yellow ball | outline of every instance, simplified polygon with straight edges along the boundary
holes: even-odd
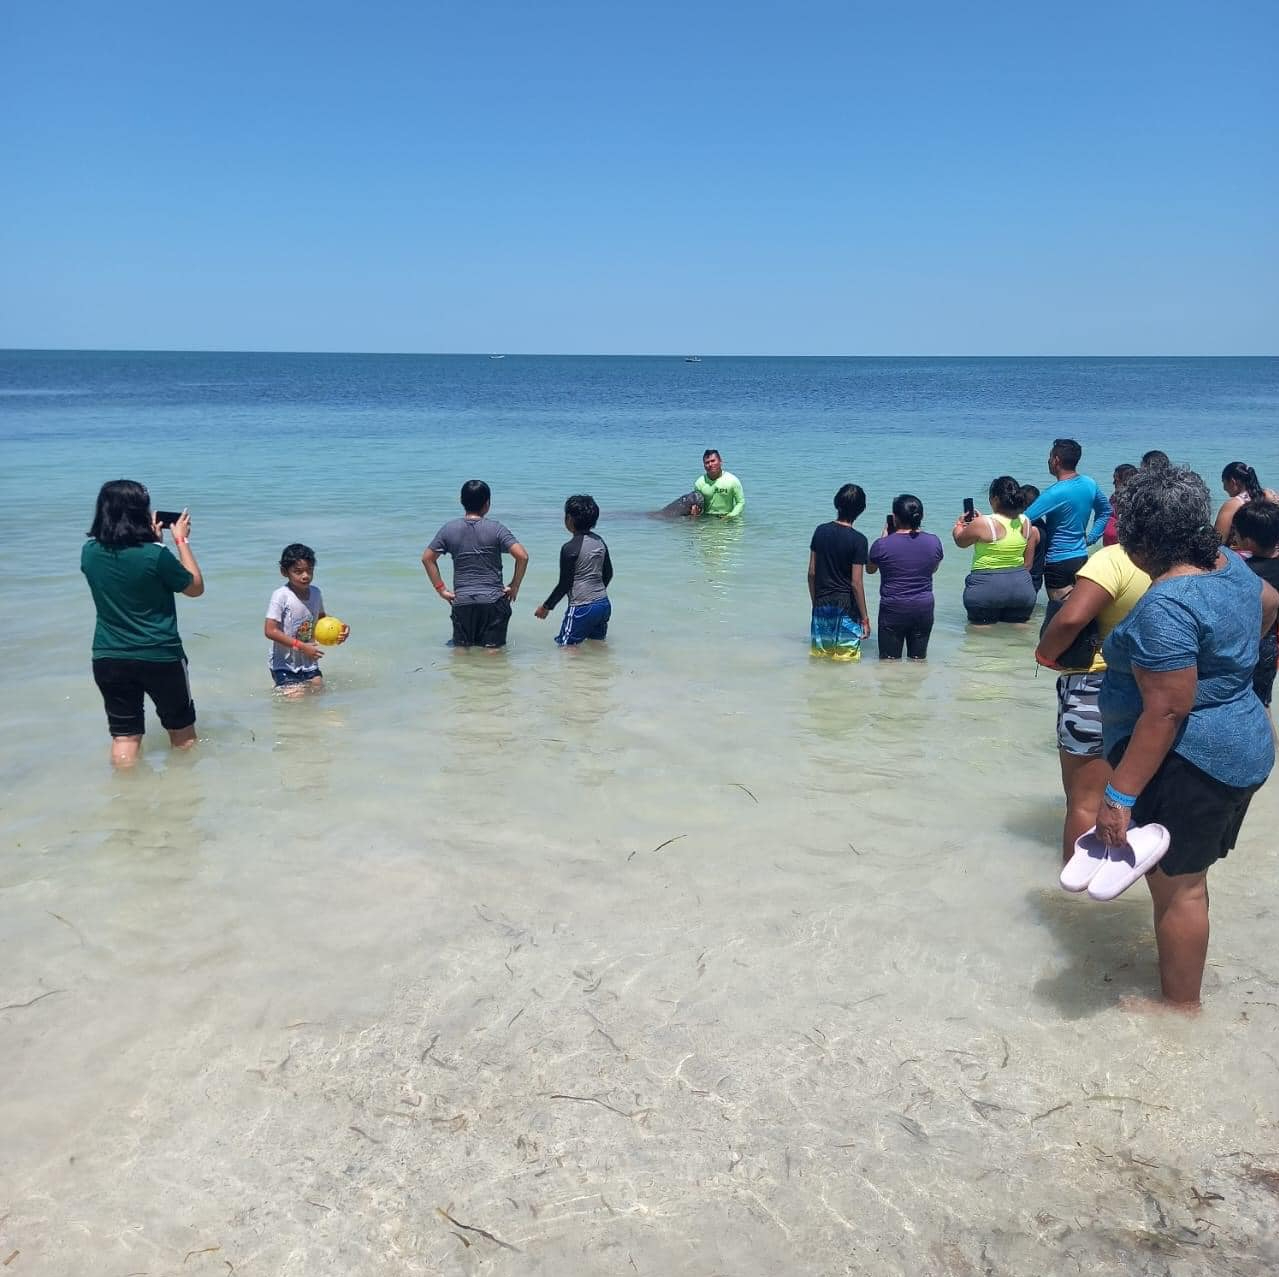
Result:
[[[342,621],[332,616],[324,616],[314,624],[314,640],[323,645],[333,645],[338,643],[344,626]]]

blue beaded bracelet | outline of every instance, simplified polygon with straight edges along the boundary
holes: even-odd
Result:
[[[1125,794],[1115,789],[1113,785],[1107,784],[1104,793],[1104,798],[1108,803],[1128,809],[1135,807],[1137,796]]]

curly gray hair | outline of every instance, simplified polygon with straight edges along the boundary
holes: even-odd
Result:
[[[1183,564],[1211,570],[1216,563],[1221,541],[1214,530],[1211,497],[1207,485],[1197,473],[1185,466],[1144,469],[1131,476],[1115,497],[1119,542],[1129,556],[1154,577]]]

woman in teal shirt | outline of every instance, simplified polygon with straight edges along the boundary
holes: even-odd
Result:
[[[1209,936],[1207,870],[1234,847],[1251,798],[1270,773],[1276,754],[1269,720],[1251,685],[1260,639],[1275,625],[1279,594],[1252,572],[1234,552],[1219,548],[1207,485],[1189,468],[1138,471],[1118,494],[1118,535],[1132,562],[1151,576],[1151,587],[1104,643],[1106,673],[1099,700],[1105,751],[1114,771],[1096,816],[1097,831],[1108,846],[1125,846],[1129,824],[1162,824],[1170,831],[1170,850],[1146,878],[1153,900],[1162,997],[1177,1008],[1197,1009]]]
[[[137,761],[145,729],[144,696],[150,696],[174,747],[187,748],[196,743],[195,708],[191,697],[186,658],[177,628],[175,594],[198,597],[204,592],[203,578],[189,544],[190,518],[185,509],[170,528],[177,556],[164,547],[162,525],[152,513],[147,488],[133,481],[119,480],[105,483],[99,492],[93,523],[81,553],[81,567],[93,596],[97,614],[92,653],[94,678],[102,695],[112,738],[111,760],[116,766],[129,766]]]

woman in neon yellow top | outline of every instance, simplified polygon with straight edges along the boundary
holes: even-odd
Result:
[[[1025,503],[1020,485],[1010,476],[1000,476],[989,487],[992,514],[975,513],[962,515],[951,532],[957,547],[974,549],[972,568],[966,581],[963,600],[971,624],[1026,623],[1035,607],[1036,591],[1030,574],[1040,533],[1022,515]]]

